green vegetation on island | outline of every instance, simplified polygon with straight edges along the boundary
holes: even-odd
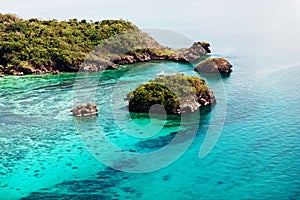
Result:
[[[146,83],[139,85],[135,90],[128,94],[129,104],[129,111],[141,113],[150,111],[151,106],[158,104],[164,107],[164,110],[169,114],[179,114],[183,112],[193,112],[199,108],[199,107],[214,103],[215,99],[213,92],[207,87],[205,80],[195,76],[186,76],[183,74],[177,74],[173,75],[159,77]],[[158,110],[153,110],[153,112],[159,113],[163,112],[157,106]]]
[[[122,32],[130,30],[139,30],[136,26],[129,22],[124,20],[106,20],[93,22],[84,20],[71,19],[68,21],[46,20],[31,19],[27,20],[23,20],[12,14],[0,14],[0,71],[7,73],[13,73],[13,71],[20,71],[25,73],[30,73],[35,69],[46,71],[50,71],[57,69],[64,71],[78,71],[78,66],[87,58],[88,54],[92,50],[103,41]]]

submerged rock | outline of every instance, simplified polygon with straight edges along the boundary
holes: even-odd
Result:
[[[98,107],[94,104],[89,104],[89,103],[85,105],[80,105],[70,111],[71,113],[72,111],[73,115],[78,117],[85,116],[97,115],[98,111]]]
[[[160,77],[143,84],[142,84],[132,92],[128,94],[129,106],[129,112],[148,113],[151,109],[151,112],[157,113],[178,114],[185,112],[194,112],[200,107],[215,103],[216,101],[215,97],[212,91],[207,86],[205,80],[202,79],[195,76],[186,76],[182,74],[174,74],[176,75],[164,76]],[[153,106],[157,104],[161,106]]]
[[[201,62],[195,67],[195,71],[201,72],[214,73],[218,73],[225,74],[229,75],[232,71],[232,66],[226,59],[222,58],[208,58]]]

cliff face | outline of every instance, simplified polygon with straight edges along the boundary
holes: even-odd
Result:
[[[217,102],[213,93],[207,86],[204,80],[195,76],[191,77],[180,74],[175,75],[165,76],[155,79],[141,85],[128,95],[129,105],[129,111],[131,112],[144,113],[142,112],[148,113],[151,109],[151,112],[157,113],[178,114],[185,112],[193,112],[200,108],[200,107],[209,105]],[[162,106],[153,106],[158,104]]]

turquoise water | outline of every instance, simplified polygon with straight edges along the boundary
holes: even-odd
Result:
[[[103,73],[85,74],[67,73],[56,76],[50,75],[41,76],[37,75],[21,77],[5,77],[0,79],[0,135],[1,153],[0,170],[0,199],[52,199],[207,199],[300,199],[300,142],[299,96],[298,90],[300,73],[298,64],[263,67],[264,62],[261,57],[245,57],[242,51],[239,55],[226,57],[235,65],[234,71],[230,77],[215,77],[202,74],[209,86],[215,90],[218,101],[216,106],[188,116],[188,120],[183,120],[178,117],[165,118],[155,115],[151,122],[147,115],[130,116],[126,109],[126,102],[122,98],[129,91],[144,81],[154,78],[163,70],[168,73],[181,72],[190,75],[197,75],[191,65],[168,62],[156,62],[134,65]],[[191,145],[170,164],[148,173],[135,173],[123,172],[117,169],[131,169],[139,163],[133,159],[114,160],[120,155],[105,150],[103,140],[107,140],[125,151],[144,154],[157,151],[166,146],[175,138],[178,131],[185,136],[178,144],[191,141]],[[73,105],[74,95],[84,96],[86,91],[91,92],[95,80],[98,86],[95,93],[95,103],[101,108],[98,117],[74,118],[69,112]],[[205,137],[216,124],[222,128],[216,144],[210,153],[205,158],[199,158],[199,151]],[[152,165],[152,170],[166,158],[161,155],[154,163],[145,162],[146,167]],[[225,115],[217,105],[223,105],[226,101]],[[101,158],[113,166],[109,167],[102,163]],[[225,116],[223,123],[217,122]],[[81,88],[79,93],[75,88]]]
[[[149,2],[115,1],[70,2],[61,1],[56,4],[45,2],[41,4],[24,2],[23,6],[15,6],[17,2],[11,1],[1,2],[2,12],[15,13],[26,18],[36,17],[50,19],[54,18],[65,19],[77,17],[96,20],[109,18],[128,19],[141,27],[161,27],[183,33],[195,40],[210,42],[213,55],[227,58],[234,66],[234,70],[230,77],[224,78],[200,74],[215,92],[218,101],[216,106],[191,115],[184,119],[176,117],[164,119],[164,116],[153,116],[151,121],[147,115],[130,115],[126,110],[125,94],[140,83],[156,77],[162,70],[167,73],[182,72],[188,75],[197,75],[191,65],[165,62],[156,62],[130,66],[114,71],[84,75],[67,73],[56,76],[48,75],[42,76],[8,77],[0,78],[0,199],[166,199],[282,199],[293,200],[300,199],[300,96],[299,92],[300,58],[299,2],[291,0],[285,1],[191,1],[182,3],[173,1],[168,2],[154,1]],[[69,114],[76,96],[93,100],[100,108],[99,116],[76,119]],[[166,154],[159,154],[154,161],[150,159],[139,160],[133,155],[156,152],[171,144],[178,147],[182,147],[183,151]],[[156,30],[161,43],[181,47],[190,45],[190,39],[173,37]],[[206,143],[213,149],[203,158],[199,156],[201,146]],[[178,131],[183,137],[173,144]],[[138,173],[137,166],[147,172]],[[124,172],[132,170],[137,173]],[[115,146],[109,146],[105,141]],[[119,154],[129,152],[133,154]]]
[[[165,27],[185,33],[197,40],[206,40],[210,42],[213,56],[227,58],[234,66],[234,70],[230,77],[221,77],[194,73],[192,65],[167,62],[153,62],[124,67],[117,70],[91,74],[63,73],[57,76],[49,75],[36,75],[20,77],[0,77],[0,199],[169,199],[300,199],[300,120],[299,116],[300,100],[299,89],[300,62],[299,29],[296,25],[295,9],[288,15],[275,17],[284,10],[283,6],[269,14],[269,19],[262,8],[256,16],[259,20],[249,18],[238,9],[240,18],[230,14],[237,12],[234,7],[229,5],[224,9],[220,9],[216,17],[208,12],[191,12],[183,7],[184,13],[194,13],[186,16],[191,22],[187,23],[178,16],[173,19],[181,19],[175,23],[168,23],[169,18],[158,21],[151,17],[156,26]],[[135,115],[127,113],[125,95],[141,83],[154,78],[163,71],[168,74],[178,72],[203,77],[216,94],[217,104],[211,108],[181,118],[152,115]],[[173,33],[155,29],[146,29],[162,43],[175,47],[190,46],[191,40]],[[94,101],[99,107],[100,111],[98,117],[74,118],[70,112],[76,101]],[[136,13],[132,12],[138,25],[153,26],[152,21],[143,19],[139,20]],[[257,4],[268,6],[268,3],[257,2]]]

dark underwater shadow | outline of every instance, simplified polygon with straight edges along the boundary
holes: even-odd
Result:
[[[184,130],[180,130],[181,122],[181,115],[177,115],[173,114],[172,115],[168,115],[163,128],[172,130],[177,129],[177,131],[172,131],[167,135],[161,136],[157,138],[148,139],[137,142],[135,145],[138,151],[145,152],[149,152],[156,151],[170,144],[172,140],[176,137],[177,134],[181,134],[183,136],[175,143],[181,143],[191,139],[195,136],[190,132],[189,126],[194,127],[196,123],[197,127],[198,126],[196,138],[201,131],[201,135],[207,133],[202,131],[207,129],[207,125],[209,125],[211,118],[211,112],[214,106],[213,105],[209,105],[200,109],[200,112],[190,113],[186,114],[185,113],[186,117],[190,118],[189,122],[184,124]],[[150,117],[148,113],[129,113],[133,120],[147,120],[151,121]],[[161,116],[157,113],[154,117],[157,119],[165,119],[165,116]],[[198,123],[192,119],[199,119]],[[200,115],[200,117],[196,115]]]

